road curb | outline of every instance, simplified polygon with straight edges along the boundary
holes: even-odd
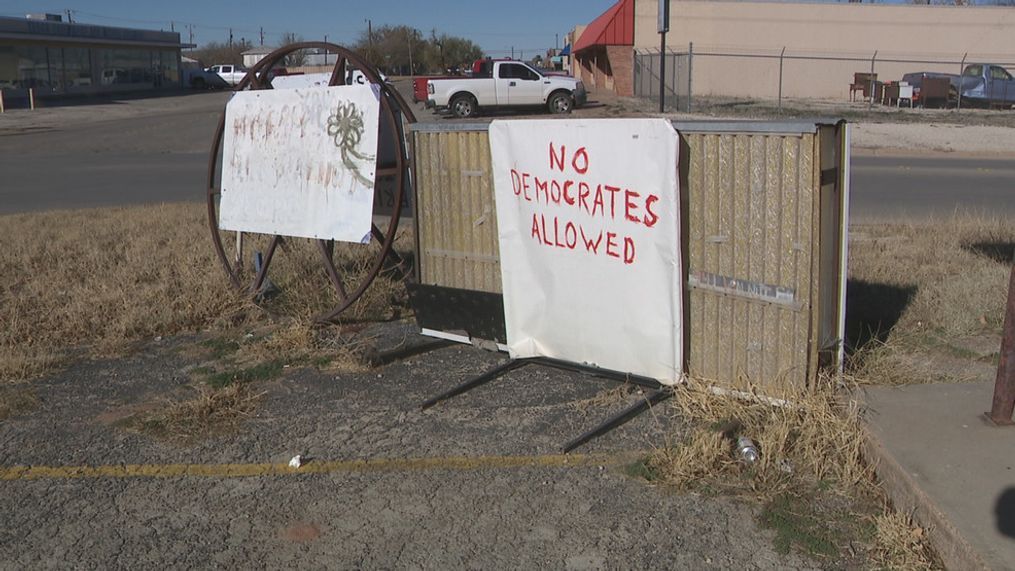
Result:
[[[926,531],[928,539],[947,569],[966,569],[989,570],[990,568],[975,549],[950,522],[947,517],[887,449],[869,425],[864,428],[866,453],[875,469],[879,483],[897,511],[912,514],[913,520]]]

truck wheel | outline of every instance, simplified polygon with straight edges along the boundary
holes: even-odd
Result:
[[[191,83],[193,89],[205,89],[205,80],[199,77],[193,79]]]
[[[552,94],[548,102],[548,107],[551,113],[562,114],[566,114],[571,112],[574,105],[573,98],[569,94],[561,92]]]
[[[476,113],[476,103],[473,97],[469,95],[460,95],[453,99],[450,105],[451,110],[457,117],[464,118],[473,117]]]

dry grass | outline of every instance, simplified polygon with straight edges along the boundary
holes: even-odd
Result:
[[[678,390],[674,411],[685,427],[679,439],[660,448],[629,472],[679,489],[708,494],[732,495],[762,503],[759,524],[775,531],[775,546],[781,553],[796,549],[819,560],[846,567],[877,565],[889,568],[931,568],[936,563],[923,535],[906,530],[905,542],[891,540],[892,550],[881,536],[900,537],[899,516],[893,512],[876,484],[874,471],[864,457],[863,407],[828,379],[823,379],[819,388],[802,395],[769,395],[765,398],[747,398],[731,390],[716,394],[713,383],[693,381]],[[739,434],[753,439],[760,452],[759,460],[751,466],[738,460],[734,444]],[[784,398],[787,403],[775,406],[769,397]]]
[[[570,405],[580,412],[587,413],[593,410],[613,407],[628,402],[631,394],[641,391],[638,386],[629,383],[625,383],[606,390],[601,391],[592,397],[575,401]]]
[[[713,490],[770,498],[802,483],[834,482],[841,489],[850,490],[869,485],[872,481],[872,471],[863,460],[862,407],[854,400],[846,398],[832,388],[818,389],[805,395],[793,395],[786,406],[774,406],[765,400],[739,398],[729,395],[717,395],[700,382],[692,381],[675,398],[676,413],[689,429],[686,436],[679,444],[659,450],[651,461],[652,467],[668,482],[682,489],[696,489],[704,484]],[[761,453],[759,461],[749,467],[738,461],[734,454],[735,437],[739,433],[754,440]]]
[[[0,385],[0,420],[4,420],[8,418],[31,410],[38,406],[38,400],[34,393],[28,389],[17,385],[9,386],[4,386]]]
[[[127,418],[122,424],[127,429],[148,434],[158,438],[181,442],[190,442],[214,434],[234,429],[246,418],[253,414],[262,395],[252,392],[248,385],[234,384],[218,390],[202,387],[196,389],[198,394],[190,399],[168,403],[158,409]]]
[[[960,381],[964,363],[981,359],[997,349],[1006,298],[1009,273],[1015,254],[1015,222],[999,217],[956,213],[951,218],[918,224],[879,225],[854,228],[850,248],[849,274],[850,286],[847,308],[848,336],[852,346],[851,373],[858,381],[895,384],[944,379],[913,368],[913,362],[926,353],[944,355],[955,361],[955,367],[945,367],[944,377]]]
[[[28,379],[68,363],[72,357],[121,354],[139,341],[186,332],[239,330],[265,326],[279,326],[282,330],[275,340],[276,348],[292,349],[313,338],[313,317],[337,305],[339,299],[327,280],[317,252],[308,240],[289,240],[275,255],[269,275],[282,291],[259,307],[230,287],[210,244],[203,204],[180,204],[163,206],[88,210],[0,216],[0,270],[6,278],[0,284],[0,380]],[[381,276],[347,315],[348,319],[369,320],[394,318],[401,310],[404,293],[401,284],[390,272]],[[348,284],[359,282],[378,246],[337,246],[336,257]],[[244,249],[249,253],[267,250],[267,237],[250,237]]]
[[[885,568],[904,570],[922,571],[937,568],[938,564],[933,554],[927,548],[925,530],[915,524],[910,515],[898,512],[888,512],[874,517],[875,534],[875,548],[871,557],[877,564]]]

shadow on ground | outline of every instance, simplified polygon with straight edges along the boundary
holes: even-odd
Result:
[[[860,280],[849,280],[847,284],[846,317],[846,343],[851,352],[871,341],[886,341],[890,333],[916,294],[917,288],[913,286],[903,287]]]
[[[978,255],[984,256],[998,263],[1005,264],[1010,264],[1015,263],[1015,242],[1009,241],[983,241],[963,245],[964,249]]]

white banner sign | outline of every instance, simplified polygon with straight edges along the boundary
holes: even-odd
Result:
[[[289,75],[277,76],[272,79],[271,84],[273,89],[290,89],[316,87],[327,87],[330,81],[331,73],[311,73],[309,74]]]
[[[366,243],[370,237],[378,142],[379,96],[374,85],[319,88],[246,91],[236,93],[227,104],[222,166],[222,188],[219,225],[221,229]]]
[[[680,251],[678,169],[678,135],[670,123],[662,119],[599,120],[494,120],[490,130],[508,347],[512,358],[544,356],[657,379],[669,385],[680,380],[682,372],[682,288]]]

